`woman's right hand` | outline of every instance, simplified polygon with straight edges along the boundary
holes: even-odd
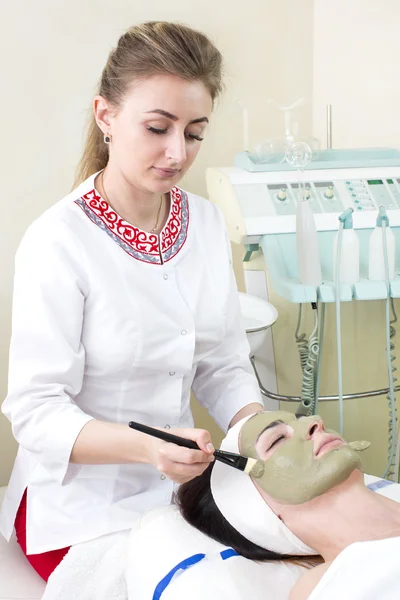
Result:
[[[169,432],[196,442],[201,450],[194,450],[183,447],[148,436],[147,437],[148,456],[149,462],[161,473],[174,482],[181,484],[186,482],[202,474],[203,472],[214,459],[213,453],[214,449],[211,440],[210,434],[207,430],[192,428],[176,428],[168,430]]]

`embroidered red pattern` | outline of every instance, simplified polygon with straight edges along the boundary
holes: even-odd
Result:
[[[94,189],[81,197],[89,209],[98,217],[111,232],[124,242],[140,253],[159,256],[158,240],[158,236],[144,231],[130,224],[120,217],[100,195]],[[170,213],[166,224],[161,233],[161,247],[163,253],[173,246],[178,238],[182,228],[182,194],[178,187],[171,190],[171,202]]]
[[[173,188],[171,191],[171,206],[169,218],[161,234],[161,245],[163,253],[167,251],[176,241],[182,229],[182,192],[177,188]]]

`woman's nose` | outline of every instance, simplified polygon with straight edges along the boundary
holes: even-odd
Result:
[[[178,133],[170,138],[168,147],[166,151],[166,157],[172,161],[176,164],[180,165],[184,163],[186,159],[186,141],[184,135]]]
[[[307,439],[312,439],[315,435],[316,434],[325,431],[325,427],[323,422],[321,418],[319,417],[315,417],[309,422],[307,432]]]

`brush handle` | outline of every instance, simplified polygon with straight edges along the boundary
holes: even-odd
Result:
[[[192,440],[169,433],[164,430],[160,430],[137,422],[131,421],[129,423],[129,427],[140,432],[147,434],[167,442],[173,443],[179,446],[191,449],[200,450],[199,446]],[[244,470],[247,460],[246,458],[238,454],[232,453],[217,449],[214,451],[214,455],[217,460],[240,470]]]
[[[138,431],[152,436],[167,442],[173,443],[179,446],[188,448],[192,449],[201,450],[195,441],[180,437],[162,430],[157,429],[137,422],[131,421],[128,426]]]

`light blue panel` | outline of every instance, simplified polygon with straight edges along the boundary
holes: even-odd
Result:
[[[396,149],[384,148],[370,149],[328,149],[315,152],[313,158],[312,162],[304,167],[305,170],[312,169],[322,169],[341,168],[364,167],[399,166],[400,162],[400,151]],[[287,163],[283,153],[272,154],[267,163],[260,163],[257,155],[244,152],[235,156],[234,163],[235,166],[251,172],[264,172],[291,171],[296,169]]]
[[[273,286],[276,292],[283,297],[294,303],[308,303],[317,301],[317,291],[315,287],[311,286],[305,286],[299,283],[297,274],[296,241],[294,234],[281,234],[279,235],[273,235],[263,236],[260,243],[264,254]]]
[[[293,303],[315,302],[317,298],[323,302],[335,302],[335,284],[333,280],[333,245],[336,231],[318,233],[323,283],[318,290],[312,286],[304,286],[299,282],[297,261],[296,238],[295,234],[286,234],[266,235],[262,237],[260,244],[263,250],[272,285],[277,293]],[[374,282],[368,280],[368,242],[373,229],[356,230],[360,243],[360,281],[353,286],[341,284],[340,289],[340,298],[341,302],[351,301],[352,299],[363,300],[383,299],[387,297],[386,282]],[[400,297],[400,228],[392,228],[396,242],[396,277],[390,286],[390,295],[395,298]]]
[[[368,280],[369,245],[369,239],[373,229],[355,229],[358,236],[360,248],[360,280]],[[400,275],[400,228],[398,227],[391,228],[395,238],[395,245],[396,249],[395,254],[395,268],[396,276]],[[368,282],[372,285],[380,282]],[[397,295],[392,297],[398,297]],[[379,297],[381,297],[380,293]]]
[[[354,297],[358,300],[370,300],[385,299],[387,296],[387,288],[385,282],[374,282],[368,280],[369,245],[369,239],[373,229],[363,229],[359,230],[356,230],[358,236],[360,247],[360,280],[354,287]],[[400,231],[396,232],[396,228],[392,228],[396,238],[396,249],[397,253],[400,252]],[[400,266],[400,253],[396,258],[396,264]]]
[[[387,287],[385,282],[373,282],[366,279],[361,279],[354,287],[354,295],[355,299],[360,300],[370,300],[387,299]]]
[[[399,298],[400,296],[400,279],[399,272],[397,272],[396,275],[395,279],[391,282],[390,283],[390,294],[392,298]]]
[[[323,281],[322,285],[318,288],[318,297],[320,301],[326,303],[331,302],[335,302],[336,296],[336,287],[333,281]],[[340,298],[341,302],[347,302],[352,301],[353,295],[353,291],[352,286],[345,284],[341,284],[340,289]]]
[[[295,234],[264,235],[259,245],[262,246],[273,287],[277,293],[294,303],[305,302],[315,302],[318,298],[324,302],[333,302],[335,298],[335,290],[333,280],[333,241],[336,232],[320,232],[318,236],[323,283],[318,290],[312,286],[304,286],[299,282],[298,273],[296,238]],[[352,300],[352,291],[351,286],[341,284],[340,297],[343,302]]]

